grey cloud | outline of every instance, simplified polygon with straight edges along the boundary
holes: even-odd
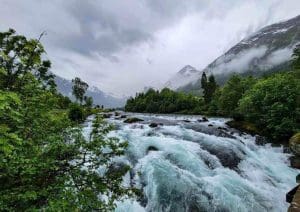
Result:
[[[173,0],[159,1],[157,0],[151,1],[146,0],[142,1],[138,0],[124,1],[122,4],[123,8],[114,8],[120,1],[88,1],[69,1],[63,4],[66,12],[72,15],[74,19],[78,21],[80,30],[77,34],[72,33],[56,41],[58,45],[68,48],[83,54],[93,55],[96,52],[105,57],[111,56],[115,53],[129,46],[137,45],[143,42],[154,42],[154,33],[160,30],[171,26],[181,19],[189,12],[201,9],[205,1],[189,1]]]

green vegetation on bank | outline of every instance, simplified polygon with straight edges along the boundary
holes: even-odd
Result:
[[[132,191],[121,186],[123,175],[127,172],[129,167],[125,167],[118,171],[107,171],[100,175],[98,171],[100,167],[113,170],[114,165],[112,157],[122,155],[127,144],[114,138],[108,138],[104,136],[111,130],[111,126],[106,123],[98,116],[94,119],[92,132],[89,138],[84,137],[79,123],[84,120],[87,115],[93,113],[92,100],[83,97],[87,86],[74,82],[74,94],[81,104],[71,102],[68,98],[63,96],[56,91],[53,75],[48,73],[51,66],[50,61],[45,60],[44,49],[39,39],[28,39],[24,36],[15,34],[14,29],[0,34],[0,179],[0,211],[111,211],[115,207],[114,202],[126,195],[131,195]],[[82,100],[86,100],[84,105]]]
[[[278,141],[282,140],[287,141],[292,135],[300,130],[300,46],[297,46],[294,51],[291,71],[283,71],[279,73],[270,74],[261,78],[245,77],[234,75],[227,81],[223,87],[216,85],[213,75],[207,77],[204,72],[201,79],[201,87],[203,91],[203,97],[197,97],[181,93],[177,93],[166,88],[160,91],[149,90],[146,94],[141,93],[136,95],[136,97],[128,100],[124,110],[135,112],[168,113],[173,113],[178,112],[190,114],[200,114],[231,117],[235,120],[231,122],[231,126],[239,127],[248,131],[261,134],[270,138],[274,141]]]
[[[178,93],[167,88],[165,88],[160,91],[155,91],[154,89],[150,89],[145,93],[138,93],[135,98],[130,98],[127,102],[125,108],[126,111],[136,112],[155,113],[196,113],[201,111],[200,106],[204,104],[203,99],[192,95],[188,95],[183,93]]]

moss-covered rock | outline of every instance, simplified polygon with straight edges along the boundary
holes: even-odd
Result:
[[[289,143],[290,148],[294,153],[295,154],[298,156],[300,156],[300,132],[297,133],[293,136],[290,138]]]
[[[134,123],[143,121],[144,120],[134,117],[130,118],[126,118],[128,119],[124,120],[124,123]]]

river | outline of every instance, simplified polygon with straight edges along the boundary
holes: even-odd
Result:
[[[129,117],[136,117],[145,121],[126,125],[120,117],[113,116],[107,120],[117,128],[108,135],[128,141],[129,145],[125,156],[118,159],[121,163],[128,164],[134,169],[124,177],[124,184],[135,186],[143,190],[143,197],[138,200],[127,200],[123,202],[118,202],[116,212],[138,212],[149,211],[153,212],[166,211],[174,212],[193,211],[226,211],[230,212],[253,211],[257,212],[264,211],[287,211],[288,205],[285,201],[285,194],[296,185],[295,178],[298,172],[294,169],[290,168],[288,159],[290,155],[284,152],[282,146],[274,147],[270,144],[256,144],[256,137],[230,128],[225,124],[228,119],[220,118],[210,118],[206,121],[200,116],[168,115],[130,114],[125,114]],[[149,123],[161,124],[151,129]]]

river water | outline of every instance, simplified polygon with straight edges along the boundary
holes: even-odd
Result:
[[[116,130],[112,131],[109,135],[128,141],[129,146],[125,156],[118,159],[120,163],[128,164],[134,169],[124,177],[124,184],[131,185],[142,189],[144,195],[138,200],[127,200],[119,203],[116,212],[136,212],[151,211],[155,212],[164,211],[176,212],[191,211],[253,211],[257,212],[264,211],[287,211],[288,205],[285,201],[285,194],[296,185],[295,178],[298,172],[289,167],[288,154],[283,152],[284,147],[273,147],[269,144],[258,145],[255,141],[255,137],[228,127],[225,123],[228,119],[218,118],[209,118],[209,121],[203,122],[201,116],[165,115],[125,114],[129,117],[137,117],[144,120],[143,122],[128,124],[123,123],[124,119],[114,116],[106,120],[116,126]],[[162,124],[152,129],[150,123]]]

